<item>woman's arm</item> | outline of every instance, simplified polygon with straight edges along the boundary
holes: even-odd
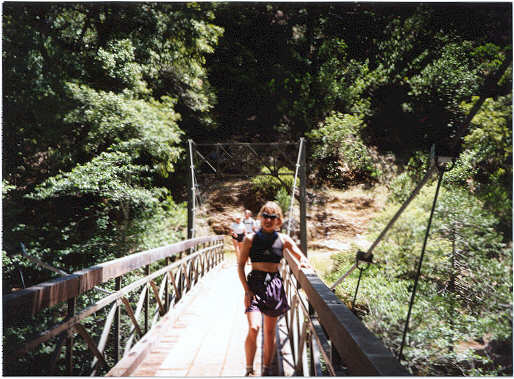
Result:
[[[235,230],[237,224],[233,223],[230,225],[231,233],[230,232],[231,236],[236,237],[237,237],[237,234]]]
[[[245,236],[240,252],[238,259],[237,269],[239,278],[243,287],[245,294],[245,307],[248,307],[254,295],[250,289],[247,282],[244,270],[247,261],[249,257],[249,253],[252,243],[253,236]]]
[[[283,234],[284,248],[289,250],[295,257],[300,263],[300,267],[311,268],[310,264],[307,257],[305,256],[301,250],[297,245],[292,239],[290,236]]]

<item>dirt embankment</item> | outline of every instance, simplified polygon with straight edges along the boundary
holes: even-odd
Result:
[[[383,208],[385,201],[385,195],[375,189],[372,193],[359,186],[344,190],[338,190],[328,189],[316,191],[308,189],[307,224],[309,249],[315,249],[340,251],[349,249],[352,243],[365,250],[370,243],[361,236],[367,229],[370,221]],[[218,234],[228,234],[235,215],[240,214],[246,209],[250,209],[255,215],[265,200],[257,198],[248,181],[239,180],[221,183],[215,183],[204,189],[201,211],[197,218],[197,225],[200,229]],[[298,223],[294,222],[294,227],[293,237],[299,238]],[[298,220],[298,209],[295,214]]]

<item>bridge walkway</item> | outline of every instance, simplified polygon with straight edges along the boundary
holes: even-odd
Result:
[[[130,374],[132,376],[243,376],[245,368],[244,341],[248,329],[246,317],[243,311],[243,292],[237,276],[236,260],[229,258],[218,268],[209,273],[190,294],[187,302],[172,319],[163,319],[159,328],[149,337],[153,343],[146,353],[144,358]],[[121,360],[108,375],[116,376],[127,372],[124,366],[131,365],[131,361]],[[262,335],[258,340],[258,348],[254,365],[257,374],[260,375],[261,367],[261,355]]]

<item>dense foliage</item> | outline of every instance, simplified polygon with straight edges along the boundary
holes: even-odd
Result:
[[[447,186],[439,196],[429,239],[427,245],[403,355],[403,363],[416,375],[507,375],[512,373],[511,349],[512,333],[512,249],[506,246],[501,235],[495,230],[498,220],[493,214],[485,210],[481,202],[465,191]],[[406,320],[409,303],[435,191],[435,183],[422,191],[374,251],[375,264],[364,272],[355,307],[368,327],[376,333],[394,353],[398,354]],[[370,229],[370,238],[376,238],[401,204],[393,201]],[[340,254],[335,259],[337,269],[327,279],[333,282],[352,265],[352,257],[347,254]],[[350,305],[354,298],[357,279],[355,275],[337,288],[338,293]]]
[[[510,289],[502,285],[512,283],[508,246],[512,240],[512,6],[507,3],[230,3],[5,3],[3,7],[3,145],[2,188],[3,210],[3,292],[38,283],[55,274],[38,268],[19,255],[22,241],[30,254],[69,272],[144,249],[185,238],[185,198],[187,178],[186,138],[205,143],[235,140],[248,142],[297,141],[302,135],[308,139],[309,185],[345,186],[362,182],[371,184],[388,179],[382,157],[392,155],[400,173],[391,184],[391,207],[406,198],[427,167],[427,153],[434,143],[438,152],[455,157],[454,168],[445,174],[445,190],[438,209],[434,240],[418,306],[432,296],[440,301],[441,311],[433,310],[433,321],[445,326],[434,335],[415,334],[410,338],[431,341],[408,350],[412,370],[422,374],[480,374],[467,366],[477,358],[451,350],[457,342],[483,337],[486,327],[496,341],[509,341],[507,318],[494,318],[493,313],[505,313]],[[428,197],[423,195],[416,214],[389,238],[390,254],[381,258],[384,269],[375,270],[373,284],[392,297],[405,298],[421,231]],[[392,349],[397,346],[397,321],[386,309],[386,295],[381,306],[371,309],[366,319]],[[261,197],[277,200],[287,209],[290,191],[274,177],[256,178],[252,184]],[[470,299],[479,298],[474,289],[481,268],[498,295],[492,303],[467,303],[457,288],[464,288]],[[427,353],[433,345],[448,353],[441,359]],[[481,356],[483,373],[504,373],[503,369],[489,367]],[[457,260],[466,274],[456,273],[449,261]],[[419,325],[422,309],[420,305],[414,318]]]
[[[3,160],[4,250],[10,255],[19,251],[19,243],[24,242],[30,253],[57,267],[71,271],[161,243],[182,238],[181,234],[169,233],[177,222],[177,207],[167,187],[169,177],[183,153],[184,120],[178,109],[187,114],[187,119],[208,126],[213,95],[208,83],[203,56],[212,52],[222,30],[209,22],[214,17],[208,7],[201,8],[193,4],[109,4],[105,3],[47,4],[10,4],[5,5],[3,18],[4,106]],[[20,285],[11,261],[4,261],[4,292]],[[27,285],[36,283],[48,277],[48,272],[40,272],[20,261]]]

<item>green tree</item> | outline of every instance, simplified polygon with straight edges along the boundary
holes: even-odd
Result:
[[[3,9],[4,139],[4,249],[9,255],[19,251],[19,242],[24,242],[31,253],[54,265],[70,271],[134,251],[158,242],[174,226],[173,215],[181,214],[169,193],[169,176],[181,160],[183,131],[190,129],[192,124],[206,127],[212,124],[209,114],[215,100],[205,67],[205,55],[212,53],[222,30],[212,23],[214,17],[210,4],[179,3],[171,4],[85,3],[51,4],[8,3]],[[49,276],[28,266],[24,271],[27,284],[38,282]],[[4,278],[13,279],[16,271],[11,263],[4,266]],[[5,292],[19,283],[4,285]],[[181,238],[168,233],[169,239]]]

